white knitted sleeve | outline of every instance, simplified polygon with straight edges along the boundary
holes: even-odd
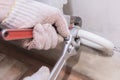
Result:
[[[4,20],[8,15],[11,10],[13,5],[14,5],[14,1],[16,0],[0,0],[0,21],[1,23],[3,19]]]
[[[16,4],[14,10],[12,11],[8,17],[8,18],[5,19],[2,24],[5,25],[9,28],[30,28],[34,26],[39,20],[37,20],[41,18],[40,17],[39,15],[41,11],[39,10],[41,10],[39,5],[41,4],[39,3],[37,3],[37,2],[33,0],[28,0],[30,1],[26,0],[16,0]]]

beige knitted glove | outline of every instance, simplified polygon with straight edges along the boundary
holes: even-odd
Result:
[[[68,29],[67,23],[62,13],[58,9],[47,5],[36,1],[34,0],[16,0],[14,7],[11,9],[13,9],[10,13],[7,18],[3,20],[2,25],[3,25],[8,28],[12,28],[16,29],[23,28],[30,28],[35,27],[34,29],[33,36],[34,34],[33,40],[28,43],[27,44],[28,49],[33,49],[31,48],[39,49],[43,49],[47,50],[48,49],[53,48],[57,45],[58,39],[60,37],[56,36],[57,34],[55,30],[52,26],[54,24],[56,27],[58,33],[63,37],[67,37],[70,33]],[[45,32],[40,32],[43,30]],[[39,24],[39,26],[37,25],[35,24]],[[45,34],[40,34],[43,33]],[[40,29],[39,27],[40,25]],[[53,37],[50,37],[51,36]]]
[[[53,26],[49,24],[43,24],[45,25],[37,24],[34,28],[33,33],[33,37],[34,39],[32,41],[24,43],[24,46],[27,47],[29,48],[27,49],[38,49],[38,50],[42,49],[47,50],[51,48],[55,48],[58,42],[60,42],[60,38],[59,40],[60,36],[58,36]]]
[[[31,76],[29,76],[23,79],[24,80],[48,80],[48,78],[50,74],[50,72],[48,68],[43,66],[42,68],[41,68],[35,73]]]

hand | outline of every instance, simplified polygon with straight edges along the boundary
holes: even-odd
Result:
[[[31,76],[29,76],[23,79],[24,80],[48,80],[49,75],[50,77],[50,72],[48,68],[47,67],[43,67],[41,68],[35,73]]]
[[[53,26],[51,24],[47,24],[41,25],[42,24],[39,24],[35,25],[33,32],[33,40],[32,41],[26,40],[24,41],[23,46],[24,48],[28,47],[26,48],[30,50],[31,49],[36,49],[41,50],[42,49],[47,50],[53,48],[55,48],[57,44],[63,41],[63,37],[58,34],[57,33]]]
[[[41,49],[45,49],[54,48],[57,44],[58,41],[55,41],[60,37],[57,37],[57,33],[61,35],[63,38],[68,36],[70,33],[68,29],[68,26],[66,21],[62,13],[58,9],[47,5],[36,1],[34,0],[29,0],[29,3],[28,0],[16,0],[15,5],[13,8],[13,9],[10,13],[7,18],[6,18],[2,21],[2,25],[6,26],[8,28],[20,29],[21,28],[30,28],[34,27],[34,33],[33,31],[34,38],[33,36],[33,41],[30,41],[27,46],[28,46],[28,50],[29,49],[33,48],[33,46],[37,46],[34,48]],[[40,32],[41,31],[36,29],[46,30],[43,33],[45,34],[41,34]],[[56,32],[52,25],[54,24],[56,26],[56,30],[58,30]],[[52,38],[49,37],[45,38],[45,36],[50,36],[50,35],[54,37]],[[39,28],[37,24],[39,24],[40,28]],[[47,48],[44,46],[48,45]],[[43,38],[43,40],[40,39]],[[47,26],[49,27],[44,27]],[[53,33],[48,33],[51,32]],[[50,29],[52,30],[49,30]],[[55,44],[52,44],[53,43]]]

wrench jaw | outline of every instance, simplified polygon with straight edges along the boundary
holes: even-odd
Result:
[[[72,56],[76,55],[78,53],[74,53],[73,50],[75,51],[75,47],[73,43],[73,38],[72,36],[72,40],[70,44],[67,49],[66,53],[69,55],[65,56],[66,60],[70,58]]]
[[[74,26],[71,30],[71,34],[73,37],[72,44],[75,48],[76,52],[77,51],[79,50],[81,41],[80,36],[78,36],[78,33],[81,28],[78,26]]]
[[[67,53],[70,55],[66,57],[67,59],[71,57],[72,56],[77,55],[77,51],[79,50],[80,46],[80,37],[76,35],[78,35],[78,30],[79,32],[80,28],[81,27],[75,26],[71,29],[71,34],[66,40],[65,38],[65,42],[69,43],[68,44]],[[66,45],[67,45],[67,44],[66,43]]]

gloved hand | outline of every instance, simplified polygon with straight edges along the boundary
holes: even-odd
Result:
[[[13,2],[14,6],[12,6],[12,11],[6,14],[10,14],[2,21],[2,25],[3,25],[8,28],[20,29],[21,28],[30,28],[34,27],[33,35],[33,40],[28,43],[27,44],[28,49],[34,48],[39,49],[47,49],[54,48],[57,44],[58,41],[57,41],[59,37],[58,38],[57,32],[63,37],[67,37],[70,33],[68,29],[68,26],[66,21],[62,13],[58,9],[51,6],[49,6],[47,5],[34,0],[15,0],[16,1],[14,5],[14,1]],[[57,33],[55,30],[52,25],[54,24],[56,27]],[[51,38],[49,37],[52,36]]]
[[[57,44],[61,42],[62,40],[63,42],[63,38],[58,34],[57,33],[53,26],[51,24],[47,24],[41,25],[42,24],[38,24],[36,25],[35,26],[33,32],[33,40],[31,41],[28,40],[24,41],[23,47],[26,48],[27,46],[27,49],[39,49],[37,50],[42,49],[47,50],[51,48],[55,48]]]
[[[48,80],[48,78],[50,74],[50,72],[48,68],[43,66],[44,67],[42,67],[35,73],[31,76],[26,77],[22,80]]]

